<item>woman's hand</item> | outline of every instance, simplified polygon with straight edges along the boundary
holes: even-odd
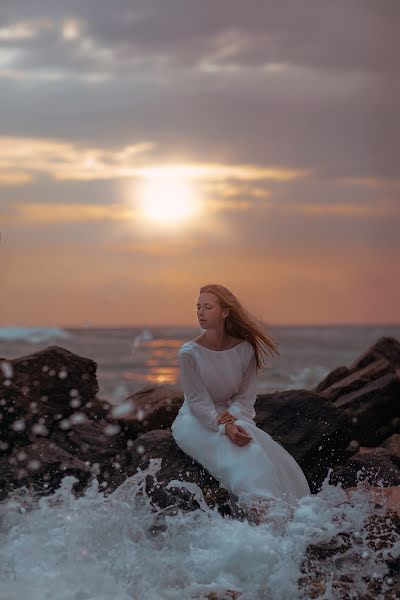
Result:
[[[252,438],[248,433],[243,427],[239,425],[235,425],[234,423],[229,423],[225,425],[225,432],[228,436],[236,445],[241,446],[248,444],[252,439]]]
[[[227,411],[224,411],[218,415],[218,419],[217,420],[219,424],[233,423],[235,421],[235,417],[232,415]]]

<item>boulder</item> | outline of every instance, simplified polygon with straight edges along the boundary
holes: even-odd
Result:
[[[330,484],[337,485],[340,481],[344,488],[356,486],[360,482],[365,481],[371,486],[400,486],[400,458],[381,448],[377,450],[371,449],[366,452],[361,451],[352,457],[344,464],[334,468],[329,480]]]
[[[361,369],[378,359],[384,357],[391,365],[394,371],[400,368],[400,343],[396,338],[384,336],[380,338],[350,365],[350,370],[353,371]]]
[[[91,462],[97,462],[101,464],[114,458],[117,453],[125,450],[127,441],[121,430],[121,426],[105,422],[97,423],[87,420],[75,423],[72,421],[68,429],[64,429],[56,428],[51,432],[50,439],[66,451],[71,453]]]
[[[381,445],[381,447],[400,458],[400,433],[397,433],[392,435],[386,439],[384,441]]]
[[[364,367],[358,370],[350,372],[348,375],[338,380],[327,387],[320,393],[324,396],[333,401],[346,394],[363,388],[367,384],[378,379],[384,375],[395,372],[386,358],[382,357],[370,363]]]
[[[160,460],[160,469],[154,477],[146,476],[144,491],[151,498],[153,505],[161,509],[174,506],[183,510],[190,510],[200,507],[193,493],[184,487],[174,486],[168,487],[170,480],[176,480],[198,485],[202,490],[207,503],[211,506],[215,506],[223,514],[231,514],[235,509],[228,491],[196,461],[184,453],[176,444],[170,431],[162,430],[155,430],[140,435],[125,452],[120,454],[119,467],[119,473],[115,473],[110,477],[104,476],[107,483],[107,494],[113,491],[121,485],[127,477],[133,477],[139,470],[143,471],[147,469],[152,459]]]
[[[356,439],[363,445],[372,446],[376,446],[383,442],[383,438],[380,437],[379,428],[384,426],[392,419],[399,416],[400,412],[400,380],[397,374],[388,373],[356,390],[342,395],[333,402],[334,406],[345,414],[351,420],[351,435],[352,439]]]
[[[389,372],[391,372],[400,376],[400,342],[394,338],[385,336],[380,338],[372,345],[348,367],[346,366],[337,367],[324,378],[313,390],[318,393],[322,393],[333,400],[337,399],[341,395],[355,390],[376,379]]]
[[[0,460],[0,501],[4,499],[10,492],[19,487],[26,486],[40,495],[46,495],[58,488],[62,479],[67,475],[74,475],[79,481],[73,485],[73,491],[77,492],[82,491],[91,477],[91,467],[78,457],[72,455],[59,447],[53,442],[47,439],[38,439],[38,440],[21,448],[15,448],[11,453]]]
[[[350,374],[349,368],[345,366],[339,366],[332,371],[328,373],[324,379],[311,391],[318,393],[324,391],[336,383],[339,382]]]
[[[150,385],[143,388],[133,394],[127,396],[121,404],[117,406],[111,407],[108,416],[120,423],[124,431],[135,437],[140,434],[149,431],[163,429],[169,429],[173,422],[183,401],[183,395],[179,387],[173,386],[156,386]]]
[[[366,600],[377,598],[395,599],[399,597],[400,591],[400,577],[399,562],[396,550],[396,543],[400,535],[400,516],[388,509],[384,515],[373,515],[367,518],[359,530],[350,531],[344,526],[342,531],[327,541],[320,541],[316,544],[310,544],[307,548],[300,567],[301,575],[298,581],[299,596],[306,598],[362,598]],[[366,557],[363,553],[367,550],[376,553],[376,561],[380,570],[387,575],[383,577],[377,577],[375,571],[366,569]],[[360,573],[362,573],[362,585],[363,591],[360,595]]]
[[[328,472],[329,467],[344,461],[347,457],[346,449],[351,441],[350,430],[350,424],[345,414],[334,407],[331,402],[318,394],[305,390],[290,390],[282,392],[258,395],[255,407],[257,426],[267,432],[293,456],[305,473],[312,493],[316,492],[320,487]]]
[[[1,423],[0,438],[3,450],[10,452],[17,440],[34,441],[41,436],[48,436],[57,423],[74,416],[78,419],[80,414],[84,415],[85,405],[92,402],[98,390],[96,374],[96,363],[90,359],[78,356],[59,346],[50,346],[45,349],[27,356],[10,360],[3,359],[0,371],[0,383]]]

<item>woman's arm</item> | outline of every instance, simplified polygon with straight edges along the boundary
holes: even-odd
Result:
[[[232,397],[232,402],[228,409],[229,413],[237,418],[241,418],[254,421],[255,411],[254,406],[256,399],[256,355],[253,347],[250,348],[252,350],[248,364],[238,391]]]
[[[207,390],[200,377],[194,356],[189,352],[185,351],[181,351],[178,356],[180,371],[180,379],[183,390],[191,411],[193,414],[204,426],[217,432],[225,433],[225,424],[218,424],[218,415],[213,402]]]

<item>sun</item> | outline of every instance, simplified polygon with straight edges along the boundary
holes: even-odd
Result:
[[[162,224],[177,224],[185,222],[197,214],[200,208],[198,191],[194,181],[186,177],[175,170],[161,172],[149,174],[143,178],[139,185],[138,192],[138,197],[139,207],[141,215],[145,220]]]

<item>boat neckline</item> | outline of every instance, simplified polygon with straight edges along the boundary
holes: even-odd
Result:
[[[214,350],[206,347],[200,344],[199,344],[193,340],[191,340],[191,342],[204,349],[213,352],[218,353],[222,352],[226,352],[230,350],[232,350],[243,344],[247,340],[243,340],[238,344],[230,348],[223,350]]]

